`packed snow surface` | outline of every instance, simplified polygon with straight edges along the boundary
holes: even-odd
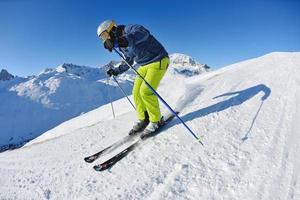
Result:
[[[125,136],[135,120],[135,113],[125,98],[115,102],[116,118],[111,118],[110,105],[106,105],[64,123],[28,143],[23,148],[0,153],[0,199],[150,199],[226,199],[230,200],[267,199],[300,199],[300,163],[299,159],[300,145],[299,131],[300,127],[300,53],[272,53],[261,57],[234,64],[203,75],[190,77],[167,74],[158,90],[170,105],[181,111],[180,116],[195,133],[202,138],[203,146],[198,143],[176,119],[171,122],[162,133],[145,141],[141,146],[114,166],[109,171],[97,172],[92,169],[93,164],[83,162],[84,157],[97,151]],[[166,109],[161,105],[163,112],[167,113]],[[94,163],[100,163],[101,159]]]

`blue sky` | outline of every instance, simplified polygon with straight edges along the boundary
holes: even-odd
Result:
[[[216,69],[242,60],[259,56],[274,51],[300,51],[300,1],[296,0],[200,0],[196,1],[186,0],[179,1],[173,0],[169,1],[157,0],[146,1],[141,0],[113,1],[91,0],[87,1],[81,0],[0,0],[0,68],[7,68],[11,73],[21,76],[36,74],[48,67],[55,67],[65,62],[96,67],[106,63],[112,59],[118,60],[117,56],[105,50],[101,41],[97,38],[96,31],[98,25],[105,19],[115,19],[117,23],[122,24],[135,23],[144,25],[165,47],[169,53],[179,52],[187,54],[195,58],[198,62],[207,64]]]

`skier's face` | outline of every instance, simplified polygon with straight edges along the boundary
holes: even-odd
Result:
[[[105,31],[101,33],[100,36],[100,37],[103,41],[104,42],[109,39],[110,39],[110,36],[108,32],[106,31]]]

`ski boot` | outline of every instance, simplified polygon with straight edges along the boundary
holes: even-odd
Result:
[[[144,138],[150,137],[155,135],[156,132],[157,134],[158,129],[164,125],[164,119],[162,116],[159,122],[150,122],[146,128],[144,130],[140,137],[142,138],[140,139],[146,139]]]
[[[132,129],[130,130],[129,135],[133,135],[144,130],[147,126],[149,123],[149,117],[147,112],[145,112],[145,118],[144,120],[140,120],[136,122],[135,123]]]

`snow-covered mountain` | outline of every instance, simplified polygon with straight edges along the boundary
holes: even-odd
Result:
[[[300,142],[299,132],[300,126],[300,52],[296,53],[273,53],[257,58],[248,60],[199,76],[188,77],[182,76],[175,76],[170,73],[162,80],[162,84],[158,91],[173,107],[181,110],[180,116],[195,133],[202,138],[204,146],[199,145],[180,123],[177,119],[170,123],[162,133],[145,141],[140,147],[123,159],[108,171],[96,172],[92,169],[93,165],[83,162],[84,157],[101,149],[125,136],[136,119],[134,112],[124,98],[114,102],[117,119],[111,119],[110,105],[105,105],[78,117],[70,120],[47,132],[18,149],[0,153],[0,199],[165,199],[210,199],[247,200],[260,199],[264,200],[279,199],[300,200],[300,164],[299,160]],[[162,105],[163,113],[168,112]],[[95,163],[101,163],[100,159]]]
[[[7,72],[7,70],[3,69],[0,71],[0,81],[7,81],[12,79],[15,77],[13,75]]]
[[[117,89],[115,84],[111,81],[107,82],[104,70],[100,68],[94,68],[83,66],[79,66],[71,64],[63,64],[56,68],[43,70],[39,75],[21,79],[14,79],[0,83],[0,97],[1,101],[0,108],[0,120],[1,124],[0,145],[3,151],[4,149],[16,147],[27,141],[36,137],[48,130],[67,120],[98,107],[109,102],[110,100],[107,94],[109,88],[111,93],[112,99],[116,100],[122,97],[122,93]],[[130,82],[132,82],[129,78],[120,80],[120,83],[128,93],[131,89]]]
[[[170,64],[172,67],[172,69],[173,73],[177,73],[182,74],[187,76],[191,76],[201,74],[210,70],[210,68],[208,65],[204,64],[197,63],[193,58],[187,55],[178,53],[175,53],[170,55]]]
[[[14,77],[3,69],[0,74],[0,80],[5,80],[0,82],[0,97],[1,101],[0,108],[0,120],[1,124],[0,137],[0,151],[17,147],[34,138],[65,121],[81,114],[92,110],[113,100],[119,99],[124,96],[112,79],[107,82],[105,71],[106,66],[99,68],[95,68],[70,64],[64,64],[54,68],[48,68],[37,75],[26,78]],[[133,81],[135,76],[133,72],[130,71],[118,77],[118,80],[127,94],[131,94]],[[177,54],[171,56],[171,61],[176,69],[180,69],[180,62],[183,67],[187,65],[197,68],[199,67],[193,59],[189,64],[183,59],[186,55]],[[119,66],[119,62],[113,61],[110,63],[114,66]],[[185,75],[186,71],[178,74],[175,75]],[[172,71],[172,63],[170,68]]]

